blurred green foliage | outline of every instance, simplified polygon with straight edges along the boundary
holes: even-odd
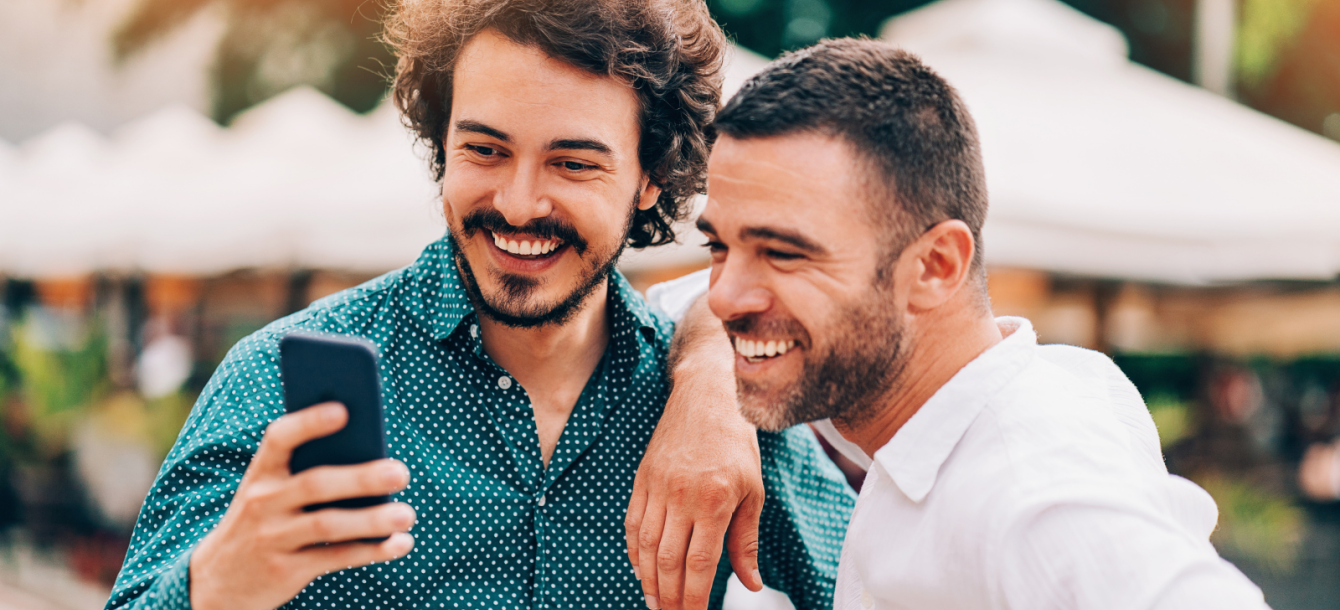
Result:
[[[1302,547],[1306,523],[1303,511],[1288,498],[1242,481],[1220,476],[1204,476],[1196,481],[1212,496],[1219,508],[1219,523],[1210,539],[1221,551],[1249,558],[1263,568],[1275,574],[1287,574],[1297,565]]]
[[[1164,394],[1158,394],[1146,397],[1146,403],[1158,431],[1161,448],[1167,449],[1193,432],[1193,423],[1189,406],[1176,395]]]
[[[378,40],[382,22],[395,0],[142,0],[111,40],[117,57],[124,60],[203,12],[218,11],[226,24],[216,54],[212,77],[215,119],[225,124],[243,110],[299,83],[314,86],[355,111],[366,112],[383,100],[395,61],[388,48]],[[825,37],[876,35],[887,18],[927,5],[929,0],[706,0],[713,15],[739,44],[769,57],[809,45]],[[1194,0],[1064,0],[1071,6],[1120,28],[1130,37],[1133,58],[1183,79],[1190,75],[1190,36],[1194,13]],[[1240,81],[1247,89],[1266,83],[1277,70],[1318,6],[1337,0],[1242,0],[1237,61]],[[1286,100],[1282,108],[1266,102],[1261,109],[1316,130],[1310,118],[1292,117]],[[1340,38],[1334,44],[1340,57]]]
[[[1236,59],[1239,77],[1243,85],[1251,87],[1257,86],[1272,74],[1278,66],[1282,50],[1287,47],[1289,42],[1301,33],[1314,6],[1319,0],[1242,0]]]
[[[371,111],[384,97],[387,77],[395,63],[388,49],[378,38],[390,1],[340,0],[143,0],[115,32],[112,43],[116,57],[125,60],[209,8],[220,11],[226,24],[217,49],[212,77],[215,119],[225,124],[242,111],[298,84],[312,85],[357,112]]]
[[[22,408],[21,422],[9,422],[9,428],[26,430],[31,436],[29,448],[35,455],[15,456],[21,458],[48,458],[66,450],[70,432],[81,416],[109,387],[107,376],[107,340],[101,324],[96,322],[89,324],[76,344],[69,346],[56,346],[39,338],[43,331],[32,318],[27,318],[12,326],[10,357],[17,372],[17,401],[11,403],[13,408]]]

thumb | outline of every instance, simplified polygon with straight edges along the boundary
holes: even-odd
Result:
[[[726,549],[735,573],[744,586],[754,592],[762,590],[763,584],[758,568],[758,532],[763,503],[762,494],[752,494],[741,503],[732,517],[727,533]]]

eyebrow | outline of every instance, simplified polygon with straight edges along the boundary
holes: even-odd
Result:
[[[759,226],[745,227],[741,232],[741,238],[770,239],[784,242],[798,249],[814,255],[824,255],[828,254],[827,248],[807,237],[793,230]],[[715,227],[707,220],[701,217],[696,222],[697,228],[704,233],[717,234]]]
[[[480,134],[495,138],[503,142],[510,142],[511,139],[509,135],[499,130],[479,122],[471,120],[460,120],[455,125],[456,130],[464,132]]]
[[[751,238],[777,240],[791,245],[810,254],[819,255],[827,254],[828,250],[820,244],[793,230],[768,227],[745,227],[741,232],[741,237],[746,239]]]
[[[585,150],[599,153],[613,157],[613,152],[611,147],[597,140],[591,139],[558,139],[551,142],[548,147],[548,151],[567,150]]]

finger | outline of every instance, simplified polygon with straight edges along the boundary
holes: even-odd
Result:
[[[380,538],[411,530],[415,520],[415,511],[408,504],[392,502],[378,506],[359,509],[325,509],[302,515],[292,520],[290,526],[281,539],[286,548],[298,549],[320,543],[337,543],[370,538]]]
[[[728,521],[724,520],[695,522],[684,562],[683,590],[682,595],[684,610],[705,610],[708,604],[717,569],[721,556]]]
[[[665,507],[653,498],[643,515],[643,520],[638,535],[639,570],[641,577],[641,583],[648,608],[660,608],[657,576],[656,555],[659,546],[666,515]]]
[[[647,506],[647,497],[640,484],[641,477],[635,479],[633,489],[625,519],[625,536],[628,556],[636,578],[641,579],[641,571],[639,563],[639,533],[642,526],[644,513]]]
[[[293,476],[287,483],[285,499],[290,505],[305,506],[344,499],[388,495],[404,489],[409,484],[410,474],[408,468],[400,461],[393,459],[383,459],[356,465],[315,467]]]
[[[657,569],[657,585],[659,592],[660,607],[669,610],[682,610],[682,599],[685,555],[694,526],[693,522],[687,518],[676,515],[672,507],[667,512],[666,522],[661,535],[658,549],[655,554]]]
[[[750,494],[737,509],[731,520],[727,535],[726,545],[732,566],[739,580],[751,591],[758,591],[762,589],[763,583],[758,570],[758,530],[764,499],[763,494]]]
[[[330,435],[344,427],[347,420],[347,412],[343,405],[336,403],[324,403],[279,417],[267,427],[261,442],[250,467],[263,474],[288,474],[291,455],[295,448],[310,440]]]
[[[333,545],[312,547],[301,552],[299,556],[306,566],[313,579],[323,574],[365,565],[392,560],[407,555],[414,546],[414,538],[408,533],[394,533],[386,540],[379,543],[349,542]]]

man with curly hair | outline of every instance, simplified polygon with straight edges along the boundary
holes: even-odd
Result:
[[[758,434],[736,410],[730,353],[671,353],[671,323],[644,303],[614,268],[621,250],[667,243],[692,197],[703,191],[726,40],[700,0],[423,0],[404,3],[389,23],[387,40],[399,53],[393,100],[430,151],[449,231],[411,266],[320,301],[247,337],[230,352],[196,405],[146,501],[108,608],[213,608],[719,607],[730,565],[720,560],[723,546],[745,586],[780,588],[800,608],[830,607],[838,554],[853,496],[806,428]],[[290,473],[287,462],[294,447],[342,428],[347,417],[341,405],[326,404],[284,416],[277,343],[293,330],[363,336],[379,350],[390,460]],[[385,494],[396,501],[369,509],[304,511],[304,507],[337,499]],[[701,303],[694,310],[700,324],[710,317]]]

